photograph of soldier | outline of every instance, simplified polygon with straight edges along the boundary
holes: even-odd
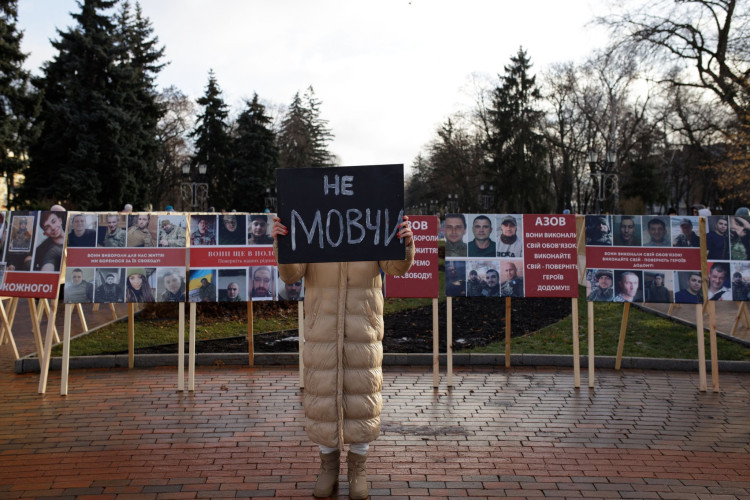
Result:
[[[251,280],[252,300],[273,300],[275,288],[274,281],[274,276],[277,271],[270,266],[257,266],[255,267],[251,267]]]
[[[671,217],[672,233],[672,243],[673,247],[685,247],[700,248],[700,237],[695,233],[694,228],[699,225],[698,217]]]
[[[445,284],[445,290],[446,296],[456,297],[459,296],[466,296],[466,263],[462,261],[447,260],[445,264],[446,273]]]
[[[607,215],[585,215],[585,223],[586,245],[607,246],[611,246],[612,244],[611,217]]]
[[[500,288],[501,296],[524,297],[523,263],[523,261],[519,260],[511,261],[505,260],[500,263],[500,277],[501,281]]]
[[[479,275],[476,269],[472,269],[469,272],[468,278],[466,282],[466,296],[473,297],[478,297],[482,296],[482,292],[487,286],[487,282],[479,278]]]
[[[636,216],[622,215],[620,216],[614,216],[614,246],[641,246],[641,216]]]
[[[217,301],[217,291],[215,283],[217,279],[216,274],[216,270],[210,269],[191,269],[188,285],[188,302],[213,302]]]
[[[277,290],[279,300],[290,301],[298,301],[304,299],[304,278],[302,278],[298,281],[291,283],[284,283],[277,275],[278,292]]]
[[[159,302],[184,302],[186,298],[185,268],[157,268],[157,294]]]
[[[644,275],[645,302],[654,303],[671,303],[673,295],[673,273],[659,271],[655,272],[647,271]]]
[[[589,269],[587,272],[587,278],[586,282],[587,286],[587,301],[604,301],[608,302],[612,301],[614,297],[613,280],[613,274],[612,270],[598,269]]]
[[[464,240],[467,228],[466,223],[466,217],[462,214],[446,214],[444,228],[445,242],[445,257],[467,257],[467,244]]]
[[[615,271],[614,275],[615,281],[615,296],[612,302],[643,302],[643,296],[641,288],[642,280],[642,271]]]
[[[63,255],[63,248],[66,234],[65,227],[67,216],[67,212],[57,211],[41,211],[38,224],[41,235],[37,234],[37,245],[35,253],[33,271],[52,272],[60,271]]]
[[[675,303],[693,303],[695,304],[703,302],[702,285],[702,277],[700,271],[676,271],[676,286],[679,290],[675,294]]]
[[[116,268],[97,268],[95,274],[95,280],[96,286],[94,296],[94,302],[99,303],[121,303],[125,301],[124,285],[124,269]]]
[[[247,243],[250,245],[273,245],[273,238],[268,233],[269,229],[268,220],[268,216],[264,215],[255,214],[248,216],[249,223],[248,232],[248,238]]]
[[[9,245],[9,250],[15,252],[30,252],[32,244],[32,238],[31,227],[33,229],[35,217],[28,215],[23,215],[19,216],[15,215],[12,218],[11,229],[11,233]]]
[[[225,302],[247,302],[247,269],[218,269],[218,300]]]
[[[238,216],[234,214],[226,214],[219,217],[220,222],[218,235],[219,239],[219,245],[225,245],[244,246],[246,243],[246,217],[243,215]]]
[[[721,301],[732,301],[731,283],[728,262],[714,262],[709,264],[707,294],[708,300]]]
[[[498,228],[497,230],[498,236],[496,244],[498,257],[522,257],[523,243],[521,236],[522,232],[522,216],[516,216],[509,214],[507,215],[502,215],[497,218],[498,222]]]
[[[732,277],[731,282],[732,300],[737,301],[746,301],[750,300],[750,263],[746,262],[733,262],[731,265],[731,269]]]
[[[217,216],[215,215],[191,215],[190,225],[191,232],[190,237],[191,246],[211,246],[217,244],[216,234],[215,232]]]
[[[731,260],[750,260],[750,218],[746,216],[729,216],[730,256]]]
[[[706,236],[707,260],[729,260],[729,224],[726,216],[712,216],[708,218],[708,231]]]
[[[155,268],[127,268],[126,273],[125,294],[126,302],[131,303],[138,303],[155,302],[155,283],[153,283],[155,272]]]
[[[467,278],[465,283],[466,291],[466,296],[483,297],[491,296],[494,297],[500,296],[500,279],[499,262],[496,260],[471,260],[467,262],[466,270]]]
[[[108,214],[104,214],[99,217],[98,231],[99,235],[98,242],[101,247],[115,247],[113,248],[125,247],[127,233],[126,228],[126,216],[113,213]]]
[[[669,222],[669,217],[665,216],[644,216],[643,220],[645,228],[643,234],[643,246],[663,247],[667,247],[671,246],[667,231]]]
[[[67,239],[67,247],[96,247],[97,233],[97,223],[95,214],[91,214],[76,213],[70,215],[70,230]]]
[[[94,286],[94,269],[88,268],[67,268],[64,289],[64,303],[91,303],[93,300]]]
[[[469,257],[496,257],[496,243],[492,239],[494,235],[492,227],[492,220],[486,215],[478,215],[473,218],[471,227],[474,238],[468,243],[467,248]]]
[[[159,224],[158,225],[159,230],[158,237],[158,247],[185,248],[187,240],[187,228],[186,217],[181,215],[164,215],[158,217]]]
[[[140,213],[128,216],[128,221],[129,227],[127,231],[127,236],[126,247],[156,247],[156,217],[152,218],[150,214],[146,213]]]

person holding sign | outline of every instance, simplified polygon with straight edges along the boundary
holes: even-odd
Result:
[[[415,247],[408,218],[404,216],[397,235],[405,244],[405,260],[278,264],[280,280],[288,284],[305,278],[305,343],[303,355],[305,368],[304,404],[308,437],[320,446],[321,468],[314,489],[314,497],[329,497],[337,487],[341,451],[346,443],[350,445],[347,458],[350,498],[367,499],[368,493],[365,465],[370,442],[378,437],[380,428],[382,373],[383,302],[381,268],[386,274],[402,276],[407,273],[414,261]],[[276,216],[270,233],[274,241],[274,256],[279,257],[279,239],[288,237],[288,230]]]

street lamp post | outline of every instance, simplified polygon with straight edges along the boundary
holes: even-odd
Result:
[[[480,187],[480,192],[479,199],[484,211],[486,211],[494,202],[494,185],[489,185],[487,190],[485,193],[485,186],[483,183]]]
[[[205,211],[208,194],[208,184],[204,182],[199,182],[185,181],[181,183],[181,194],[185,204],[189,205],[191,211]],[[189,180],[191,168],[190,164],[186,162],[182,166],[182,172]],[[206,174],[207,168],[206,164],[202,164],[197,166],[199,175],[202,176]]]
[[[599,166],[597,151],[589,151],[588,156],[588,161],[590,169],[590,175],[595,185],[594,191],[596,204],[595,209],[595,213],[600,213],[603,202],[613,195],[616,201],[618,191],[618,175],[610,172],[616,162],[616,154],[608,151],[606,160],[607,168],[603,172]]]
[[[447,207],[448,213],[459,213],[460,208],[458,194],[448,194],[448,198]]]
[[[276,190],[275,188],[267,187],[266,190],[265,204],[271,212],[276,213],[277,207],[277,201]]]

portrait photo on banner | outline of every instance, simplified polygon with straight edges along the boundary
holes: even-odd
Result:
[[[158,215],[158,239],[157,246],[161,248],[185,248],[187,243],[187,217],[184,215],[174,214]]]
[[[99,303],[121,303],[125,301],[125,268],[96,268],[95,273],[95,283],[94,302]]]
[[[107,247],[118,248],[125,247],[127,236],[127,216],[116,213],[106,213],[98,215],[98,227],[97,242],[99,247]]]
[[[242,246],[246,245],[247,218],[245,214],[228,213],[220,216],[219,215],[218,237],[218,245]]]
[[[190,217],[190,246],[213,246],[217,245],[217,238],[216,234],[217,224],[217,215],[213,214],[192,214]]]
[[[218,269],[218,300],[221,302],[246,302],[248,298],[248,272],[247,268],[232,268],[228,269]]]
[[[278,300],[287,301],[298,301],[304,299],[304,278],[302,278],[298,281],[290,283],[286,283],[281,280],[277,271],[277,283],[278,287],[277,292]]]
[[[93,213],[75,213],[71,212],[69,215],[69,222],[70,226],[68,231],[67,242],[67,247],[83,247],[94,248],[97,244],[97,216]]]
[[[188,302],[217,302],[217,287],[216,289],[217,274],[216,269],[191,269],[190,272],[188,286]]]
[[[445,290],[446,296],[456,297],[467,295],[466,262],[462,260],[446,260],[445,267]]]
[[[89,303],[93,302],[95,282],[95,268],[84,268],[68,267],[66,270],[66,277],[63,292],[65,303]]]
[[[61,268],[63,256],[63,251],[66,235],[66,230],[67,212],[57,211],[41,211],[39,214],[34,256],[33,270],[44,272],[59,272]]]
[[[186,292],[187,288],[185,279],[186,271],[184,267],[165,267],[157,269],[157,284],[156,291],[159,302],[184,302],[186,299]]]
[[[128,224],[126,246],[131,248],[144,247],[156,247],[157,237],[157,216],[149,213],[138,213],[127,216],[127,220]]]

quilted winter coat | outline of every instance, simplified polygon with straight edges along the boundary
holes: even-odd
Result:
[[[406,258],[402,261],[385,261],[295,264],[280,264],[278,268],[281,280],[288,283],[305,278],[304,317],[304,403],[307,435],[313,442],[331,447],[342,447],[344,443],[369,443],[378,437],[380,429],[383,348],[381,343],[384,333],[382,284],[380,269],[390,275],[404,275],[413,263],[415,248],[413,243],[406,247]]]

